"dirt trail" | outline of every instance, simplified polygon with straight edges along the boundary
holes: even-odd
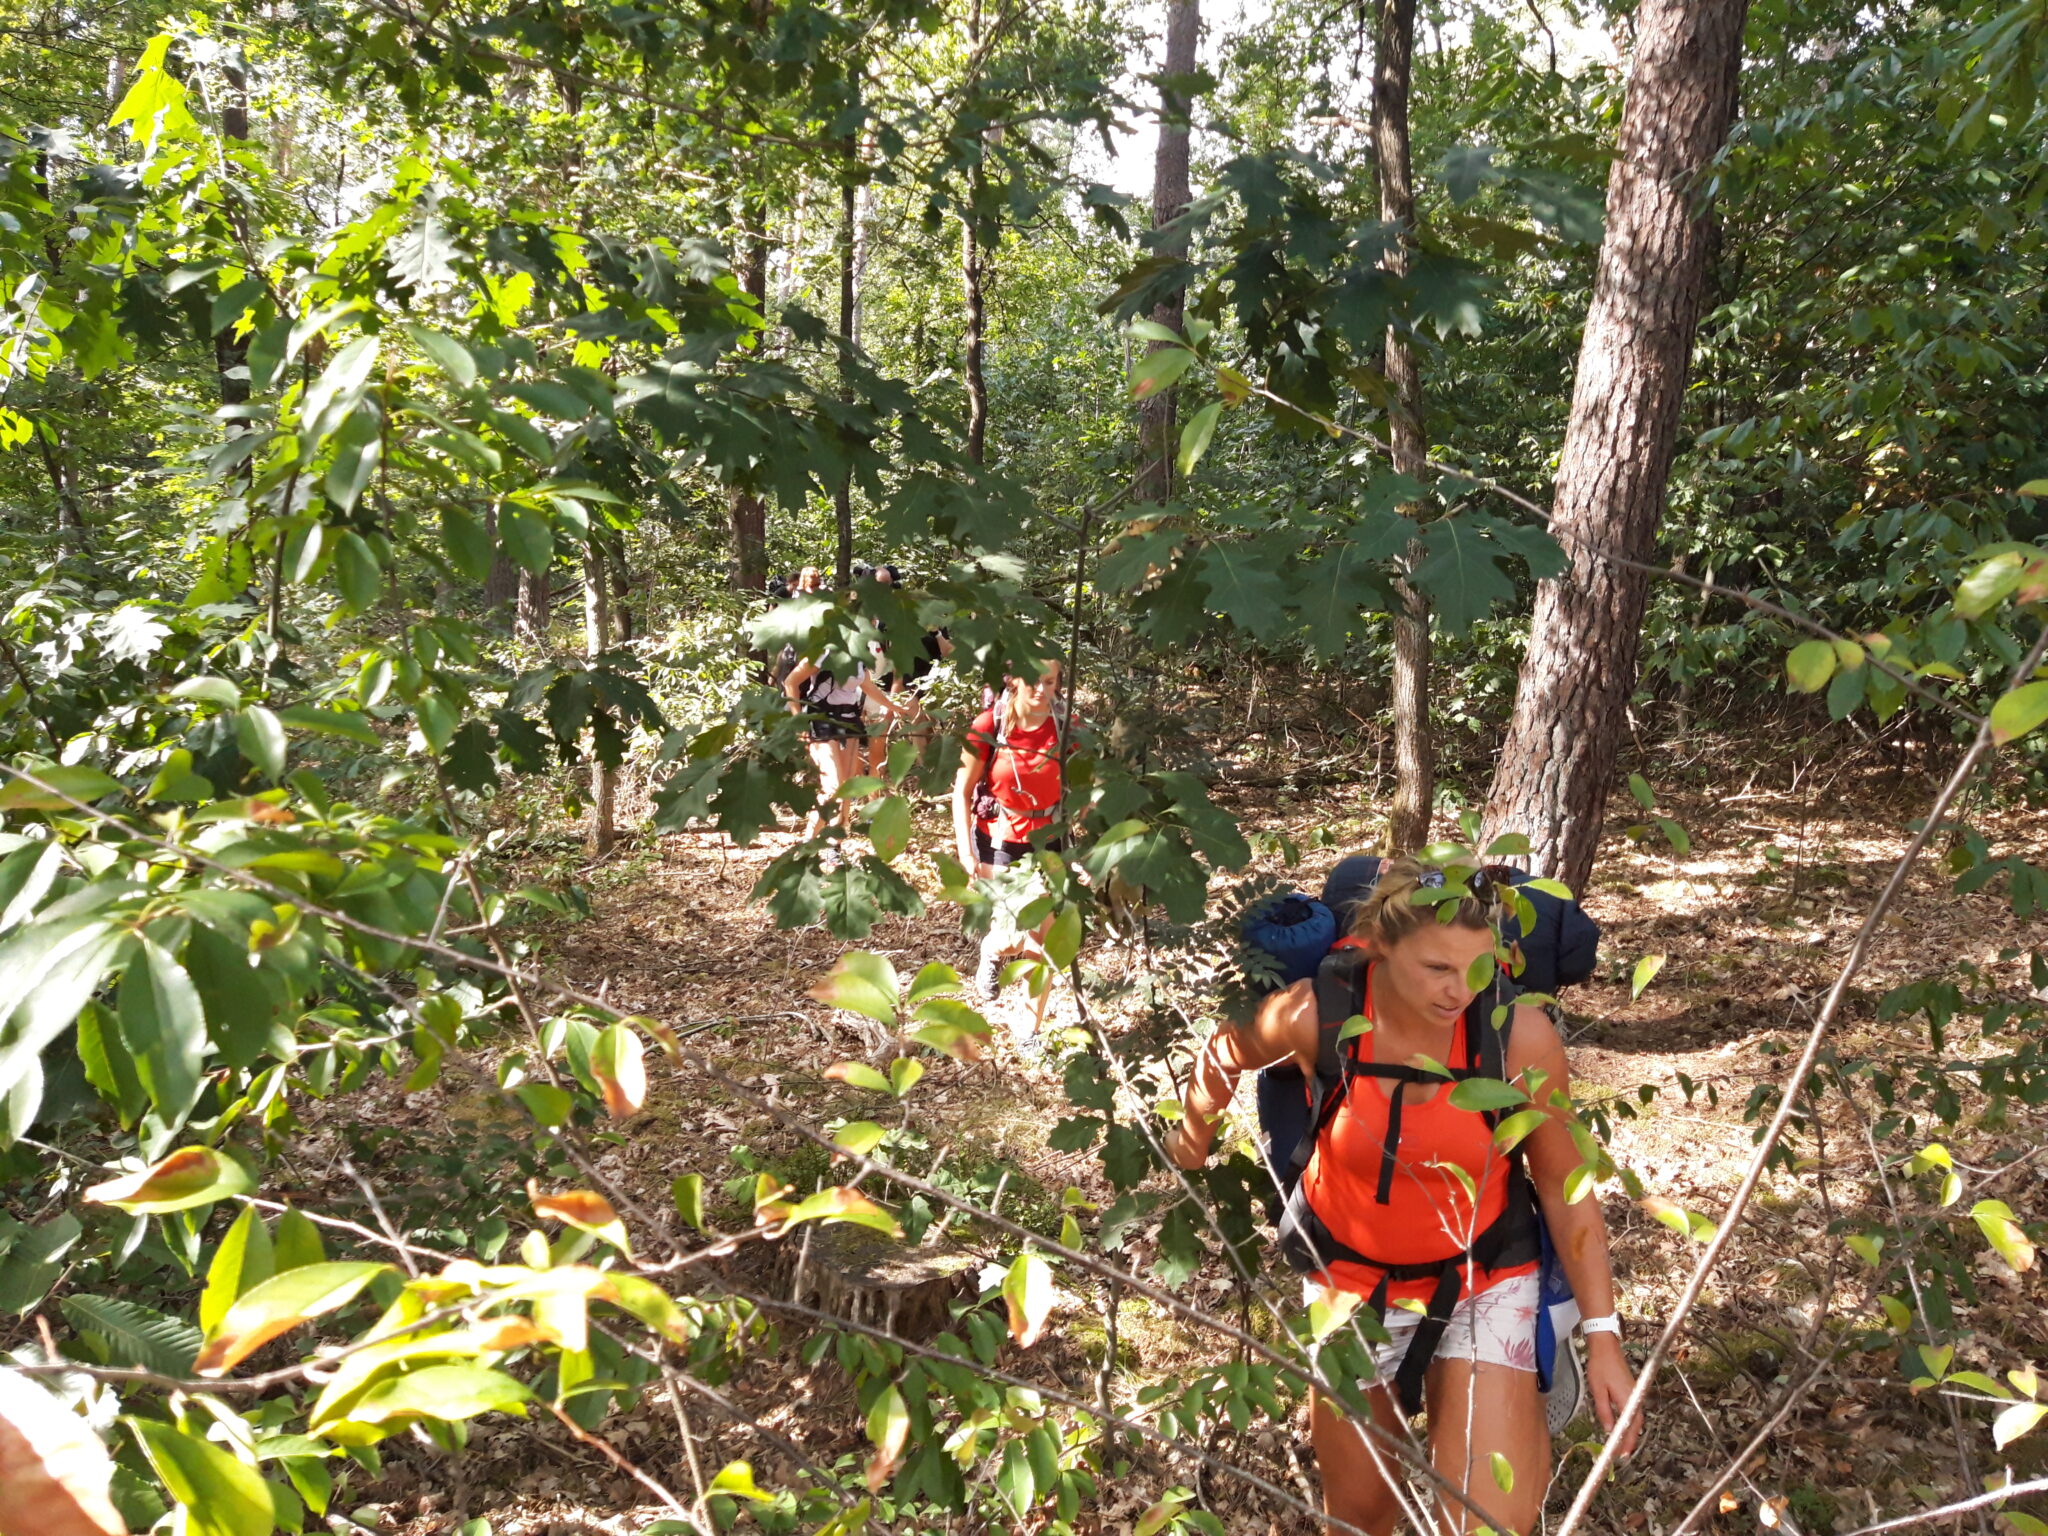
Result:
[[[1637,1116],[1614,1120],[1612,1152],[1656,1193],[1713,1217],[1753,1150],[1741,1111],[1755,1086],[1778,1078],[1903,843],[1907,808],[1885,811],[1862,787],[1828,802],[1765,790],[1669,807],[1691,836],[1688,856],[1626,838],[1635,808],[1619,796],[1597,888],[1585,902],[1604,927],[1600,975],[1567,995],[1572,1063],[1582,1092],[1635,1102],[1642,1084],[1661,1090]],[[747,894],[786,833],[741,851],[708,834],[668,837],[593,872],[591,918],[552,929],[542,941],[546,961],[679,1028],[730,1018],[696,1037],[729,1071],[821,1125],[834,1115],[872,1114],[874,1105],[821,1074],[835,1060],[866,1055],[872,1042],[805,994],[845,948],[819,929],[782,934]],[[1650,1446],[1624,1474],[1609,1511],[1627,1531],[1667,1529],[1689,1475],[1731,1450],[1773,1395],[1788,1337],[1811,1317],[1818,1286],[1862,1280],[1833,1270],[1812,1182],[1775,1175],[1701,1310],[1712,1336],[1682,1352],[1683,1376],[1659,1394]],[[1822,1393],[1781,1432],[1758,1488],[1808,1488],[1803,1531],[1850,1525],[1944,1491],[1957,1477],[1924,1405],[1873,1384],[1866,1393]],[[1050,1153],[1044,1136],[1069,1107],[1052,1075],[1023,1068],[1005,1046],[980,1065],[935,1061],[915,1105],[934,1143],[1020,1168],[1046,1192],[1072,1184],[1106,1198],[1092,1154]],[[1844,1013],[1842,1039],[1868,1035],[1883,991],[1947,958],[1967,958],[2008,983],[2023,973],[2001,950],[2048,943],[2048,919],[2020,924],[2001,895],[1955,898],[1933,861],[1923,861]],[[711,1187],[737,1174],[736,1144],[765,1159],[801,1155],[799,1144],[752,1108],[662,1065],[645,1114],[603,1161],[658,1202],[675,1173],[698,1170]],[[826,1464],[860,1440],[843,1384],[832,1371],[804,1372],[790,1355],[753,1361],[731,1390]],[[1693,1255],[1686,1242],[1610,1188],[1606,1201],[1632,1337],[1644,1339],[1666,1313]],[[497,1536],[550,1529],[632,1530],[639,1492],[546,1466],[526,1473],[518,1506],[498,1513]],[[1367,814],[1317,822],[1331,807],[1288,804],[1232,805],[1247,829],[1324,845],[1290,872],[1270,853],[1257,866],[1313,891],[1336,858],[1367,841]],[[974,957],[949,908],[888,921],[863,946],[889,955],[902,973],[939,959],[968,974]],[[1835,1215],[1865,1198],[1870,1161],[1861,1147],[1835,1147],[1843,1175],[1827,1182]],[[1133,1377],[1193,1362],[1185,1341],[1164,1328],[1137,1336],[1143,1359]],[[1224,1492],[1219,1510],[1232,1530],[1267,1530],[1269,1518]],[[765,1459],[758,1443],[710,1428],[711,1452]],[[2006,833],[2048,847],[2048,818],[2005,818]],[[1666,956],[1654,983],[1633,999],[1628,978],[1638,958]],[[1077,1383],[1087,1362],[1046,1352],[1036,1365]],[[1845,1288],[1836,1307],[1852,1317],[1866,1309]],[[1022,1004],[1006,999],[993,1017],[1014,1024]],[[2016,1207],[2040,1215],[2039,1183]],[[2038,1308],[2039,1275],[2025,1283]]]

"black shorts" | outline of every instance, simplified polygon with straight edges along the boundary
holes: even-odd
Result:
[[[972,832],[977,860],[998,870],[1023,861],[1033,850],[1032,843],[1004,841],[998,844],[993,840],[989,823],[976,823]],[[1063,839],[1054,838],[1042,845],[1048,851],[1063,852]]]
[[[819,709],[814,707],[809,718],[808,736],[812,742],[837,743],[863,739],[867,733],[858,708],[854,707],[845,713],[832,709]]]

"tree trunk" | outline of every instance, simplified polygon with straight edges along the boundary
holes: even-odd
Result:
[[[606,564],[610,579],[610,633],[613,641],[622,644],[634,641],[638,628],[632,602],[632,578],[627,556],[625,531],[614,531],[606,542]]]
[[[853,149],[848,146],[848,177],[841,191],[841,222],[839,235],[840,277],[840,305],[839,328],[842,350],[841,370],[845,368],[845,351],[853,346],[855,318],[856,286],[855,278],[857,217],[856,190],[851,179]],[[853,542],[851,499],[851,469],[849,464],[835,492],[835,525],[836,529],[835,586],[842,590],[850,586]]]
[[[1394,583],[1392,700],[1396,782],[1388,829],[1389,852],[1408,852],[1428,844],[1433,807],[1433,742],[1430,717],[1431,611],[1428,596],[1403,579]],[[1384,264],[1396,277],[1407,274],[1414,240],[1414,195],[1409,115],[1416,0],[1381,0],[1377,19],[1372,125],[1381,219],[1399,232]],[[1388,326],[1384,368],[1389,387],[1388,423],[1394,470],[1420,478],[1426,457],[1421,382],[1410,333],[1403,325]],[[1420,559],[1420,545],[1410,545],[1409,565]]]
[[[733,489],[728,500],[728,523],[733,553],[732,584],[735,591],[761,593],[767,583],[766,500],[750,491]],[[738,276],[743,290],[755,300],[757,308],[765,312],[768,245],[763,230],[766,210],[758,203],[749,202],[743,217],[746,226]]]
[[[1583,892],[1591,874],[1628,702],[1634,687],[1647,574],[1602,561],[1588,543],[1640,562],[1651,556],[1676,441],[1690,352],[1702,305],[1709,226],[1697,188],[1701,173],[1724,142],[1734,116],[1747,0],[1644,0],[1636,20],[1636,50],[1606,205],[1607,227],[1583,339],[1569,423],[1557,477],[1552,526],[1571,561],[1565,574],[1540,585],[1512,723],[1488,803],[1488,833],[1522,832],[1532,844],[1531,866]]]
[[[223,407],[245,404],[252,394],[247,373],[247,335],[236,335],[238,319],[231,319],[226,327],[213,337],[219,394]],[[221,113],[221,129],[224,142],[240,144],[249,138],[247,85],[243,70],[231,66],[224,70],[227,97]],[[246,223],[238,204],[230,208],[230,216],[239,231],[246,237]],[[249,422],[237,421],[229,424],[228,435],[237,436],[249,429]],[[250,472],[245,462],[243,478]]]
[[[1189,129],[1190,98],[1183,82],[1196,70],[1200,15],[1199,0],[1167,0],[1166,9],[1160,130],[1155,160],[1153,226],[1156,230],[1178,219],[1191,201]],[[1176,390],[1167,390],[1150,397],[1141,404],[1138,470],[1132,498],[1137,503],[1165,503],[1172,496],[1176,416]],[[1151,318],[1177,332],[1184,322],[1184,287],[1157,304]],[[1188,244],[1184,236],[1163,241],[1157,248],[1162,254],[1185,256]],[[1152,343],[1152,351],[1165,343]]]
[[[483,585],[483,596],[487,613],[493,623],[502,623],[517,601],[521,590],[521,574],[519,568],[500,548],[497,538],[498,511],[494,501],[485,511],[486,529],[495,553]]]
[[[610,646],[610,628],[606,562],[600,546],[593,542],[586,547],[583,585],[586,658],[594,663]],[[591,764],[592,818],[591,842],[593,852],[600,855],[609,852],[615,841],[616,768],[603,762],[593,749]]]
[[[549,570],[536,574],[522,570],[519,574],[519,582],[516,625],[517,631],[531,641],[540,642],[546,639],[551,623],[552,594]]]
[[[985,327],[982,257],[976,226],[985,180],[984,168],[978,160],[968,175],[968,206],[962,221],[961,273],[965,322],[963,372],[968,398],[967,453],[976,464],[985,463],[988,407],[984,367]],[[967,31],[970,61],[978,54],[981,38],[981,0],[972,0]],[[984,133],[981,152],[986,153],[987,137]]]

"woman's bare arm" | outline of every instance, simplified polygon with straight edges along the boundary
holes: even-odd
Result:
[[[963,868],[971,875],[986,873],[980,868],[972,834],[971,806],[974,787],[981,779],[986,767],[985,760],[975,751],[971,736],[961,758],[952,795],[952,810],[958,856]]]
[[[1588,1192],[1575,1204],[1565,1198],[1565,1181],[1584,1160],[1571,1130],[1572,1111],[1553,1101],[1553,1093],[1570,1100],[1570,1074],[1563,1043],[1549,1017],[1536,1007],[1517,1007],[1507,1064],[1511,1075],[1527,1090],[1549,1117],[1521,1145],[1553,1243],[1583,1317],[1616,1315],[1616,1297],[1603,1210],[1597,1197]],[[1611,1426],[1633,1383],[1617,1334],[1597,1333],[1587,1336],[1588,1380],[1596,1416],[1605,1428]],[[1633,1452],[1641,1419],[1632,1425],[1623,1453]]]
[[[1248,1023],[1218,1028],[1197,1056],[1183,1103],[1183,1120],[1168,1136],[1166,1151],[1179,1167],[1196,1169],[1207,1159],[1216,1123],[1233,1098],[1239,1076],[1292,1057],[1312,1072],[1317,1049],[1318,1017],[1312,982],[1305,980],[1266,997]]]
[[[793,714],[801,714],[800,694],[803,687],[819,670],[814,662],[800,661],[784,679],[782,686]]]

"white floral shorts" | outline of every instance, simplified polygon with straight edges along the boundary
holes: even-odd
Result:
[[[1536,1373],[1537,1365],[1535,1350],[1540,1287],[1538,1274],[1515,1276],[1458,1302],[1438,1346],[1435,1358],[1471,1360]],[[1405,1355],[1422,1315],[1391,1305],[1383,1321],[1392,1341],[1374,1347],[1375,1367],[1380,1381],[1391,1382]],[[1311,1298],[1320,1291],[1312,1281],[1308,1288]]]

